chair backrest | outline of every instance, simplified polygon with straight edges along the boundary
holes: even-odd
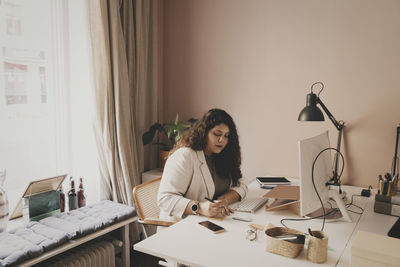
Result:
[[[157,204],[157,196],[160,183],[162,177],[160,177],[150,181],[136,186],[133,190],[133,196],[135,201],[137,213],[140,219],[143,220],[147,218],[158,218],[160,212],[159,208]]]

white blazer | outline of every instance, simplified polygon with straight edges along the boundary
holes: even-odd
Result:
[[[215,191],[215,185],[207,164],[203,150],[197,151],[187,147],[183,147],[175,151],[168,159],[166,163],[159,188],[157,201],[160,208],[160,218],[174,220],[182,218],[187,205],[191,200],[200,201],[204,201],[205,197],[213,198]],[[235,187],[230,188],[236,191],[240,196],[242,200],[245,196],[248,189],[242,179],[239,179],[240,185]]]

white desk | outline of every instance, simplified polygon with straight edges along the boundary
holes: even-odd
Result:
[[[371,195],[371,197],[367,199],[367,203],[364,209],[364,212],[356,226],[345,250],[337,266],[343,267],[350,266],[351,262],[351,242],[355,237],[358,231],[361,230],[378,234],[386,236],[388,232],[398,218],[393,216],[386,215],[374,212],[374,205],[375,195]]]
[[[314,264],[306,259],[306,250],[303,250],[297,258],[292,259],[266,252],[266,240],[264,232],[258,231],[258,239],[254,241],[245,240],[245,234],[250,223],[238,221],[228,217],[221,221],[213,219],[209,219],[224,228],[228,231],[218,234],[214,234],[197,223],[207,218],[200,216],[188,216],[187,218],[172,226],[134,245],[135,250],[156,256],[192,266],[250,266],[254,267],[261,266],[309,266]],[[329,235],[329,247],[333,249],[328,251],[328,259],[324,266],[350,266],[350,260],[351,240],[359,229],[367,230],[371,227],[371,231],[382,226],[381,231],[385,235],[397,218],[374,213],[372,208],[373,204],[373,197],[369,198],[354,197],[354,203],[366,209],[363,216],[350,213],[353,223],[341,222],[326,223],[324,231]],[[281,218],[299,218],[289,211],[269,212],[260,209],[256,214],[245,214],[253,219],[252,223],[267,225],[269,222],[279,227]],[[299,222],[284,222],[289,227],[306,232],[309,227],[313,230],[320,230],[323,221],[313,220]],[[263,195],[268,191],[257,187],[257,183],[250,183],[248,196],[258,196]],[[343,186],[343,190],[350,196],[354,194],[360,194],[362,188]],[[380,221],[381,225],[375,226],[375,221]]]

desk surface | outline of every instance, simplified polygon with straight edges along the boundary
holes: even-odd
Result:
[[[351,237],[350,236],[350,241],[339,261],[337,265],[341,267],[350,266],[351,262],[351,242],[354,238],[358,231],[361,230],[378,234],[386,236],[388,232],[398,218],[393,216],[386,215],[374,212],[374,203],[375,195],[371,195],[371,197],[366,201],[367,203],[364,208],[364,212],[356,226]]]
[[[234,220],[230,216],[222,220],[208,219],[225,228],[226,232],[214,234],[197,223],[207,218],[200,216],[190,216],[176,224],[134,245],[134,249],[149,254],[192,266],[263,266],[267,263],[271,266],[308,266],[314,264],[306,259],[306,250],[303,250],[297,258],[292,259],[266,252],[266,240],[264,232],[258,230],[258,238],[255,242],[244,239],[249,223],[254,223],[265,225],[271,223],[277,226],[282,226],[279,221],[283,218],[300,218],[289,211],[267,212],[261,209],[254,214],[244,214],[248,217],[252,218],[252,222],[245,222]],[[328,261],[323,265],[332,266],[350,266],[350,259],[351,241],[359,229],[377,232],[377,222],[382,235],[386,233],[397,218],[373,213],[373,198],[354,197],[354,204],[366,208],[363,216],[351,213],[352,223],[341,221],[326,223],[324,231],[328,234],[329,242]],[[300,222],[285,222],[286,226],[305,232],[310,228],[315,231],[321,229],[322,221],[316,220],[309,220]],[[265,194],[267,190],[259,188],[256,183],[250,183],[248,197],[260,196]],[[349,196],[360,193],[361,189],[356,187],[342,186]],[[236,211],[235,215],[242,214]]]

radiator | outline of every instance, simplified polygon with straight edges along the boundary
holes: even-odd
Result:
[[[96,241],[85,244],[53,257],[35,266],[68,267],[115,267],[115,251],[114,246],[112,243],[104,241]]]

